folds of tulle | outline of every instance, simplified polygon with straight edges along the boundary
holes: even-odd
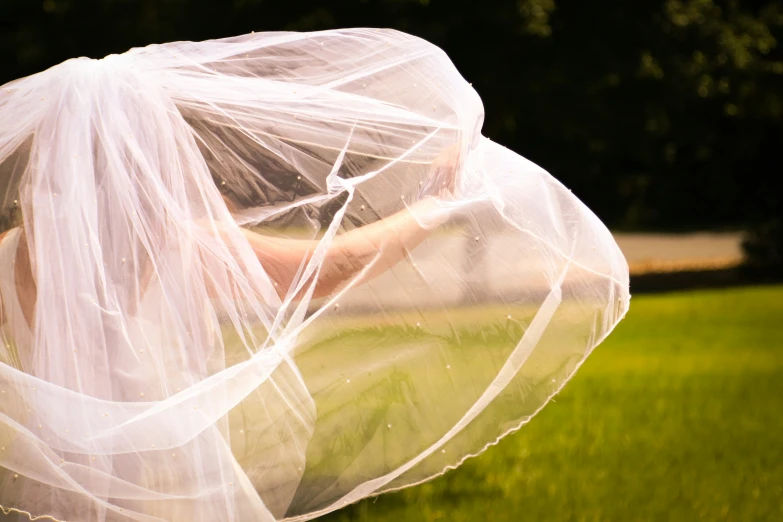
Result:
[[[528,421],[563,385],[627,311],[628,267],[607,229],[571,193],[539,167],[479,135],[484,113],[479,99],[441,50],[416,38],[393,31],[365,29],[306,34],[268,33],[210,42],[157,45],[98,61],[78,59],[4,86],[0,94],[0,199],[6,229],[16,220],[27,235],[37,290],[32,346],[16,346],[29,354],[27,367],[0,364],[0,502],[2,506],[62,520],[306,520],[374,494],[420,483],[454,467]],[[439,195],[441,217],[416,216],[432,233],[393,267],[369,281],[362,270],[328,296],[312,298],[329,246],[341,235],[415,205],[442,151],[455,145],[462,158],[455,195]],[[277,288],[250,248],[238,224],[275,237],[310,239],[319,243],[288,289]],[[239,206],[230,215],[223,195]]]

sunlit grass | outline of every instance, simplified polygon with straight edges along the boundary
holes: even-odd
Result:
[[[563,392],[524,428],[457,470],[422,486],[368,500],[328,516],[325,520],[350,521],[448,520],[453,521],[600,521],[783,520],[783,415],[783,286],[634,298],[629,316],[591,357]]]

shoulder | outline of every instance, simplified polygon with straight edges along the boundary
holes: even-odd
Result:
[[[0,233],[0,245],[6,237],[12,234],[17,232],[19,229],[19,227],[13,227]]]
[[[2,293],[0,293],[0,327],[6,323],[6,317],[5,310],[3,304]],[[0,233],[0,249],[3,245],[7,236],[17,228],[12,228]],[[4,274],[0,274],[1,278]]]

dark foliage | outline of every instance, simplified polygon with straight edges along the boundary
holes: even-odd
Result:
[[[444,48],[467,79],[477,88],[486,105],[485,134],[549,169],[614,228],[675,229],[759,226],[780,216],[781,164],[778,151],[783,113],[783,53],[778,45],[783,35],[783,1],[691,0],[565,2],[560,0],[345,0],[287,2],[264,0],[5,0],[0,3],[0,83],[41,70],[76,55],[99,57],[150,43],[184,39],[199,40],[265,30],[312,30],[350,26],[394,27],[423,37]]]

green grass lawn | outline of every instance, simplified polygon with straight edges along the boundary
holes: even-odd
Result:
[[[332,521],[564,521],[783,521],[783,333],[783,286],[638,297],[633,300],[628,316],[606,342],[597,349],[560,395],[526,426],[462,467],[422,486],[370,499],[323,518]]]

